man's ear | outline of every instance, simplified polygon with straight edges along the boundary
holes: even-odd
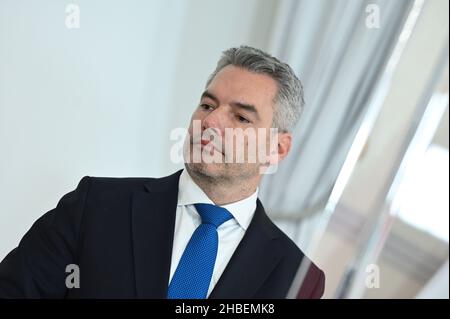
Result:
[[[291,148],[292,138],[292,137],[291,133],[287,132],[283,132],[281,133],[277,133],[277,134],[270,143],[275,143],[278,145],[271,145],[270,151],[271,153],[269,157],[270,166],[271,165],[275,165],[280,163],[288,154]]]

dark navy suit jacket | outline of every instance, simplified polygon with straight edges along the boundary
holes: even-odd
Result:
[[[37,220],[21,241],[18,247],[11,251],[0,264],[0,297],[5,298],[166,298],[169,278],[180,171],[165,178],[110,178],[84,177],[75,190],[63,196],[57,206]],[[285,298],[301,260],[308,260],[301,251],[267,216],[259,199],[254,216],[244,236],[211,294],[209,298]],[[325,276],[320,269],[312,263],[298,295],[299,298],[319,298],[323,295]],[[80,272],[80,287],[68,289],[66,285],[67,272],[65,267],[70,264],[78,264]]]

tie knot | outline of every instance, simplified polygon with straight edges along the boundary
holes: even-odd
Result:
[[[201,217],[203,224],[211,224],[218,228],[222,224],[227,221],[234,217],[227,209],[214,205],[201,203],[199,204],[195,204],[197,211]]]

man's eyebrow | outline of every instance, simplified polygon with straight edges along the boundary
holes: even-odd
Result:
[[[260,117],[258,112],[255,106],[254,105],[236,101],[231,103],[231,106],[239,108],[254,114],[259,121]],[[207,98],[212,99],[215,103],[219,104],[219,100],[215,95],[210,92],[206,90],[202,93],[201,98]]]
[[[206,91],[203,92],[201,96],[201,99],[206,98],[204,97],[211,99],[217,104],[219,104],[219,101],[217,97],[210,92],[206,90]]]

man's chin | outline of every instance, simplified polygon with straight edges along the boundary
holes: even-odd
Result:
[[[224,167],[224,164],[216,163],[206,163],[202,162],[200,163],[188,163],[184,164],[187,166],[189,172],[195,174],[199,176],[214,178],[217,178],[222,177],[227,175]]]

